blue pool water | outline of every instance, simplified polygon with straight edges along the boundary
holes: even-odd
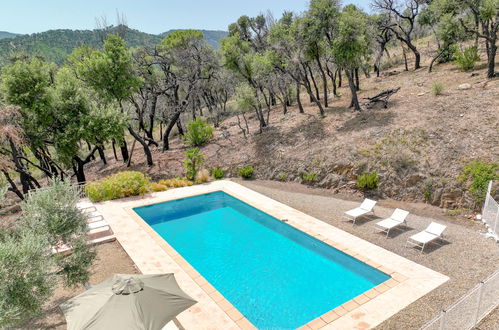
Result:
[[[175,249],[207,280],[251,322],[260,329],[289,329],[299,327],[381,283],[387,280],[389,276],[371,267],[245,203],[223,192],[211,193],[134,209],[149,225]]]

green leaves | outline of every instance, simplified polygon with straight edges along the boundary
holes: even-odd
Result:
[[[186,178],[189,180],[194,180],[203,163],[204,157],[204,155],[200,152],[198,148],[189,148],[186,152],[186,157],[183,161],[184,163],[184,167],[186,174]]]
[[[195,146],[200,146],[208,142],[213,136],[213,127],[201,118],[197,118],[194,120],[189,122],[187,126],[187,132],[184,137],[186,144],[192,146],[197,147]]]
[[[368,42],[366,20],[365,15],[353,5],[349,5],[344,8],[339,21],[338,31],[338,35],[333,42],[333,52],[338,65],[344,68],[354,69],[361,65],[365,56],[367,56],[368,48]]]
[[[110,34],[104,43],[104,52],[96,51],[90,52],[86,49],[77,50],[71,57],[71,62],[78,77],[86,83],[97,92],[100,96],[109,101],[115,101],[120,102],[124,100],[134,93],[142,84],[141,80],[135,73],[133,69],[131,55],[126,46],[124,40],[117,36]]]

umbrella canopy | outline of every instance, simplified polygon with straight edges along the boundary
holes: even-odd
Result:
[[[197,302],[180,289],[173,274],[151,275],[121,275],[117,274],[75,297],[60,305],[68,324],[68,330],[87,329],[160,329],[180,313]]]

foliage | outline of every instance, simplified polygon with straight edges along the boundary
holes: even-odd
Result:
[[[442,94],[444,89],[444,85],[442,83],[438,82],[433,82],[432,85],[432,94],[436,96],[440,95]]]
[[[195,147],[203,145],[209,141],[213,137],[213,133],[214,129],[211,125],[204,120],[198,117],[194,120],[190,121],[187,126],[187,131],[184,137],[185,141],[187,145]]]
[[[288,178],[288,174],[284,172],[279,172],[277,177],[279,181],[286,181]]]
[[[361,175],[357,177],[357,182],[356,184],[357,188],[367,190],[373,190],[378,188],[380,180],[379,179],[377,171],[373,171],[369,173],[368,173],[364,171]]]
[[[224,178],[225,176],[225,171],[221,168],[215,167],[217,168],[212,168],[211,173],[214,179],[219,180]]]
[[[174,178],[172,179],[168,179],[160,180],[159,183],[160,184],[165,186],[169,188],[177,188],[181,187],[192,186],[193,184],[193,182],[189,180],[185,179],[178,178]]]
[[[125,171],[88,183],[85,187],[85,192],[90,199],[94,202],[110,200],[133,196],[142,196],[148,192],[150,180],[145,174],[133,171]]]
[[[195,179],[195,183],[198,184],[209,182],[211,179],[210,172],[206,169],[201,169],[201,170],[197,172]]]
[[[51,252],[47,241],[35,232],[25,229],[10,233],[0,230],[0,291],[0,327],[5,328],[12,326],[41,313],[43,304],[49,299],[53,292],[53,287],[56,279],[53,277],[54,265]]]
[[[186,152],[186,158],[183,160],[184,164],[184,168],[186,172],[186,178],[190,180],[194,180],[203,163],[204,157],[204,155],[200,152],[198,148],[189,148]]]
[[[130,96],[141,86],[142,82],[133,69],[131,55],[127,48],[125,41],[121,38],[115,35],[109,35],[105,41],[103,52],[99,51],[90,51],[83,49],[76,50],[70,57],[70,62],[78,76],[81,79],[98,93],[102,97],[110,101],[116,101],[121,102]]]
[[[487,189],[489,181],[494,180],[499,180],[499,163],[489,163],[478,160],[476,160],[468,163],[463,167],[461,176],[459,178],[460,181],[471,181],[469,186],[469,190],[475,200],[476,203],[480,204],[484,202]]]
[[[310,171],[308,172],[303,172],[301,175],[301,176],[304,181],[312,183],[317,181],[317,173]]]
[[[153,182],[151,182],[148,190],[152,192],[159,192],[167,190],[168,188],[167,186],[159,183]]]
[[[238,174],[243,178],[246,179],[250,179],[252,178],[254,174],[254,170],[253,166],[247,165],[242,167],[241,166],[238,170]]]
[[[475,67],[476,62],[480,60],[478,53],[478,48],[475,46],[471,46],[462,50],[458,49],[454,54],[454,62],[460,70],[465,71],[469,71]]]

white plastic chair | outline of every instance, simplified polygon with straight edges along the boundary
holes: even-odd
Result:
[[[357,219],[370,213],[374,214],[374,207],[377,202],[366,198],[359,207],[356,208],[345,212],[344,218],[345,218],[349,221],[353,221],[353,225],[354,225]]]
[[[390,217],[379,222],[374,225],[383,232],[386,232],[386,236],[388,237],[390,230],[400,226],[407,225],[406,220],[406,219],[410,212],[400,209],[397,208]]]
[[[426,229],[408,238],[406,245],[411,244],[412,246],[421,247],[421,254],[424,250],[424,247],[429,243],[434,241],[438,239],[443,239],[443,233],[447,227],[444,225],[434,222],[432,222]]]

